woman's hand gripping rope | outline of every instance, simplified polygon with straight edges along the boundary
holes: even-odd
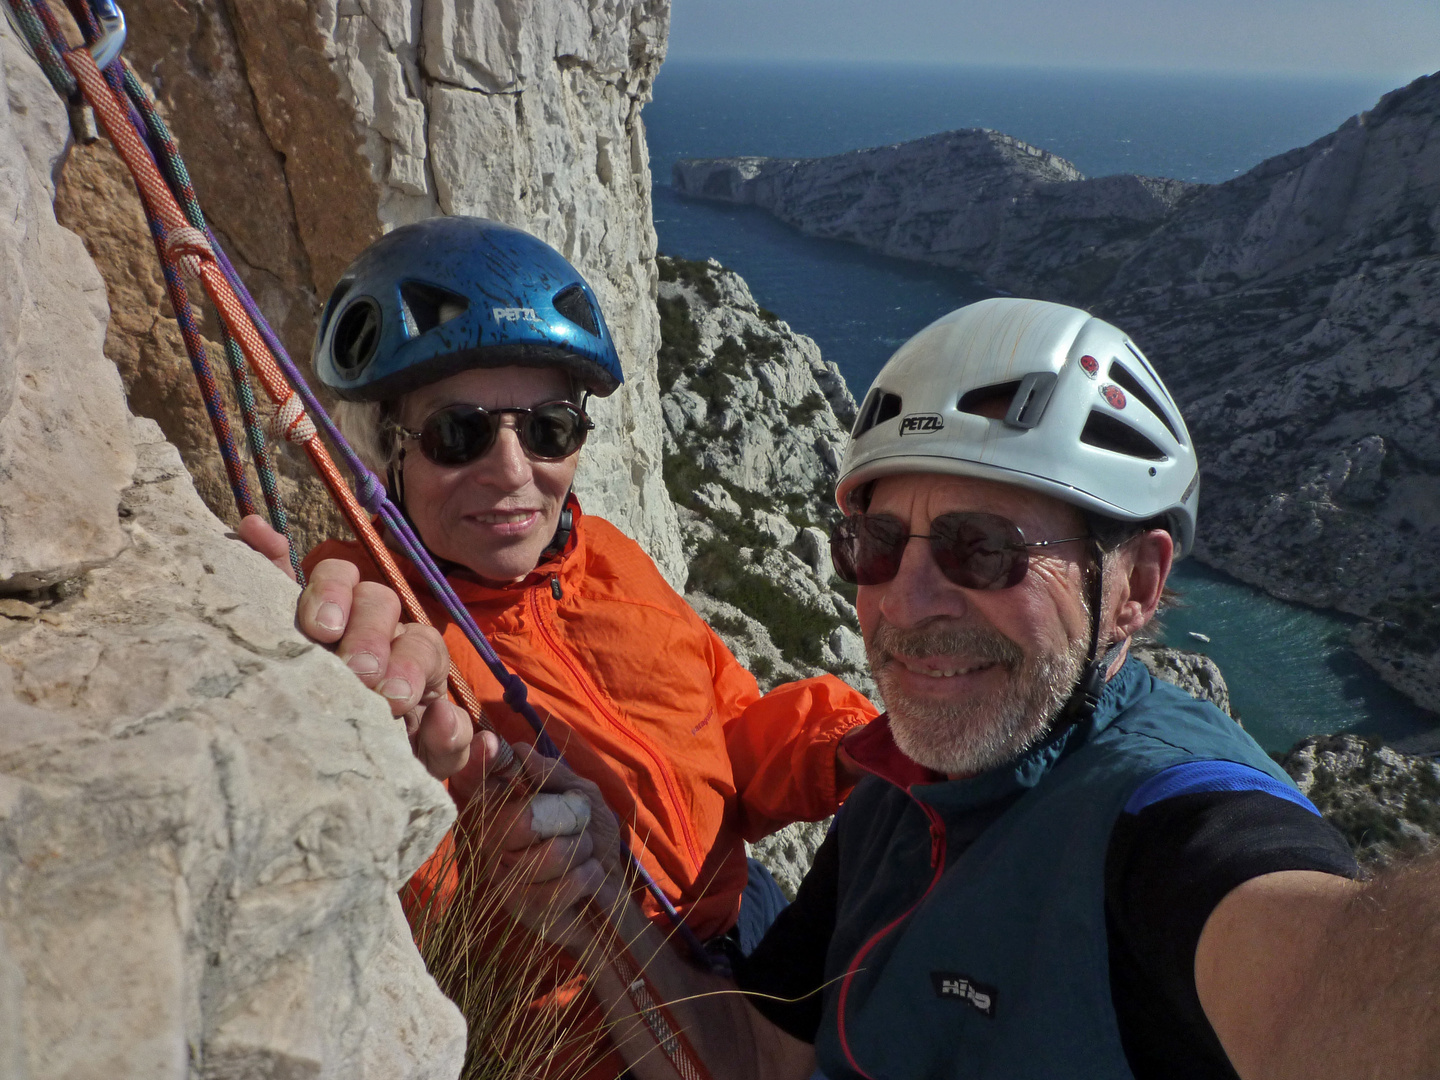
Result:
[[[461,808],[462,834],[484,840],[470,849],[486,861],[476,875],[504,883],[498,893],[529,915],[531,926],[543,919],[542,910],[557,912],[568,909],[579,896],[587,895],[609,876],[621,881],[622,850],[619,825],[595,784],[576,775],[561,762],[541,755],[528,743],[513,744],[513,765],[505,768],[498,738],[492,732],[479,732],[476,739],[471,765],[451,779],[451,793]]]
[[[480,842],[464,844],[465,857],[484,861],[473,869],[496,882],[508,910],[541,936],[572,951],[601,960],[606,984],[614,983],[621,1013],[660,1048],[664,1075],[682,1080],[708,1080],[708,1073],[643,974],[647,960],[633,958],[628,944],[635,930],[622,931],[611,919],[644,919],[629,902],[619,824],[596,786],[525,743],[507,747],[494,732],[481,729],[471,742],[469,716],[443,698],[449,657],[436,630],[402,622],[400,599],[385,586],[359,581],[358,569],[350,562],[329,559],[315,567],[297,608],[297,627],[309,638],[334,649],[369,687],[385,693],[395,715],[405,715],[416,752],[435,775],[447,777],[464,822],[460,835]],[[241,522],[239,537],[288,574],[288,543],[257,515]],[[407,693],[398,694],[390,679],[403,679]],[[416,700],[414,687],[425,687]]]
[[[449,780],[452,797],[468,818],[484,813],[483,827],[497,860],[495,870],[525,881],[536,875],[546,881],[572,871],[585,880],[598,867],[614,871],[621,860],[618,823],[605,804],[597,786],[521,743],[508,755],[494,732],[473,732],[469,716],[444,696],[450,658],[440,634],[434,628],[401,621],[402,606],[394,591],[378,583],[361,581],[355,564],[342,560],[325,560],[315,567],[297,605],[296,626],[306,637],[334,651],[367,687],[385,696],[393,715],[404,717],[415,753],[435,777]],[[256,514],[242,519],[237,532],[242,540],[292,577],[287,540]]]
[[[316,566],[297,604],[296,626],[303,635],[335,652],[367,687],[384,696],[393,715],[404,718],[413,751],[432,775],[441,780],[454,778],[465,768],[470,756],[473,729],[469,715],[445,696],[451,661],[441,636],[435,628],[401,621],[402,608],[398,595],[382,584],[360,581],[358,568],[344,560],[328,560]],[[287,540],[258,515],[243,518],[238,529],[239,537],[293,579]]]

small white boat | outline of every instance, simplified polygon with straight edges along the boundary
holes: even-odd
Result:
[[[1201,642],[1208,643],[1211,641],[1211,637],[1206,634],[1194,631],[1187,632],[1189,636]]]

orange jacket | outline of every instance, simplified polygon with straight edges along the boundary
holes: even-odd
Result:
[[[764,695],[718,637],[667,583],[640,547],[604,519],[583,516],[573,498],[574,532],[563,553],[544,559],[524,581],[500,588],[483,585],[462,572],[451,574],[450,583],[506,664],[528,683],[530,699],[574,771],[598,784],[611,808],[629,828],[631,847],[701,940],[724,932],[735,923],[747,874],[742,839],[755,840],[797,820],[818,820],[834,812],[845,793],[836,786],[835,749],[840,736],[877,715],[868,699],[830,675],[783,685]],[[437,603],[429,598],[417,569],[401,563],[500,735],[510,741],[534,741],[530,725],[503,703],[499,685]],[[359,544],[328,541],[309,554],[307,568],[328,557],[356,562],[368,579],[380,576]],[[663,919],[649,894],[643,898],[651,917]]]

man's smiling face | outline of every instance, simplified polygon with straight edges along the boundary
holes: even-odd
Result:
[[[927,541],[910,540],[893,581],[859,588],[857,607],[873,673],[885,703],[896,743],[914,761],[953,776],[974,774],[1006,762],[1041,738],[1079,679],[1089,642],[1083,571],[1086,547],[1083,541],[1030,551],[1030,569],[1018,586],[997,590],[969,590],[949,582],[935,563]],[[932,519],[947,512],[974,511],[1000,515],[1016,523],[1029,542],[1085,535],[1085,523],[1077,509],[1050,497],[990,481],[932,474],[910,474],[876,481],[866,513],[891,515],[907,523],[910,534],[928,535]]]

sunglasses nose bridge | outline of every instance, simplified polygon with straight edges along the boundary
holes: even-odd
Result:
[[[911,534],[906,539],[901,550],[896,575],[885,585],[880,601],[880,612],[888,623],[901,628],[914,627],[938,617],[960,618],[968,611],[970,600],[963,590],[950,581],[937,561],[928,534]]]
[[[521,418],[512,414],[501,416],[492,443],[485,453],[477,460],[488,463],[495,472],[508,478],[528,475],[531,465],[530,458],[522,441],[517,423]]]

